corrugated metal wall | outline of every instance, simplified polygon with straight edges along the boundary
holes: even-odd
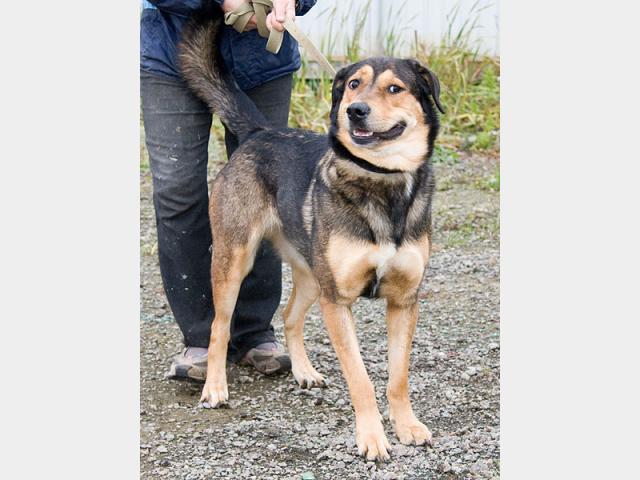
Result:
[[[466,25],[467,29],[475,21],[470,38],[484,53],[499,55],[499,0],[462,0],[458,1],[436,0],[371,0],[362,34],[362,49],[365,55],[381,54],[389,51],[391,44],[385,39],[392,30],[400,41],[393,54],[400,56],[410,54],[415,35],[423,41],[436,44],[445,38],[450,27],[454,34]],[[296,19],[304,30],[325,53],[329,51],[334,55],[345,55],[348,39],[353,37],[358,14],[364,12],[368,0],[320,0],[306,16]]]

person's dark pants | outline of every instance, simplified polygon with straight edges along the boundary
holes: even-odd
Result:
[[[208,198],[207,175],[208,146],[212,117],[206,105],[194,96],[184,83],[167,77],[141,72],[141,98],[146,141],[153,181],[153,199],[156,215],[160,269],[166,295],[175,318],[183,334],[185,346],[208,348],[212,320],[214,316],[210,275],[212,239],[208,214]],[[242,284],[231,324],[231,338],[229,348],[229,359],[236,361],[257,344],[276,340],[271,322],[281,298],[281,262],[268,242],[263,242],[257,254],[253,269]],[[246,92],[273,126],[287,127],[292,85],[292,74],[274,80]],[[237,139],[226,130],[225,141],[229,158],[237,146]]]

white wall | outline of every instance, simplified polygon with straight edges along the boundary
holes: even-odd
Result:
[[[471,34],[472,39],[482,52],[499,56],[499,0],[407,0],[401,14],[397,13],[404,0],[371,0],[362,42],[364,53],[370,55],[383,53],[383,33],[395,25],[403,41],[397,55],[409,55],[415,32],[422,41],[438,44],[445,35],[451,23],[453,31],[458,31],[466,20],[470,22],[475,19],[477,23]],[[319,0],[306,16],[297,19],[302,28],[318,46],[326,44],[329,33],[331,11],[336,8],[332,37],[337,45],[334,54],[344,55],[346,38],[353,36],[356,11],[367,4],[367,0]],[[340,18],[350,14],[350,18],[344,23],[344,27],[340,28]],[[456,7],[460,9],[455,21],[451,21],[452,13]]]

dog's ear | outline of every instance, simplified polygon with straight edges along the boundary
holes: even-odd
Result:
[[[436,74],[415,60],[409,60],[410,63],[415,73],[421,77],[425,81],[428,88],[427,94],[430,95],[439,111],[444,114],[445,110],[440,102],[440,84]]]
[[[337,72],[335,77],[333,81],[332,92],[332,103],[330,115],[331,122],[335,124],[337,120],[337,113],[339,109],[339,106],[343,96],[345,88],[345,83],[352,69],[351,65],[341,69]]]
[[[345,83],[346,79],[348,75],[351,70],[350,65],[341,69],[337,72],[335,77],[333,81],[332,94],[332,107],[339,103],[344,93]]]

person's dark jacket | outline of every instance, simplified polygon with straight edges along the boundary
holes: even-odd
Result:
[[[260,37],[256,29],[240,34],[232,28],[225,25],[223,29],[220,48],[225,64],[241,88],[245,91],[279,77],[296,71],[300,66],[300,56],[297,43],[286,31],[281,49],[277,55],[272,54],[265,50],[267,38]],[[214,1],[220,5],[224,0],[143,0],[142,5],[143,9],[141,15],[140,64],[141,70],[155,74],[181,79],[176,62],[176,50],[182,28],[191,13],[202,7],[204,1]],[[315,4],[317,0],[298,0],[296,15],[303,15]]]

